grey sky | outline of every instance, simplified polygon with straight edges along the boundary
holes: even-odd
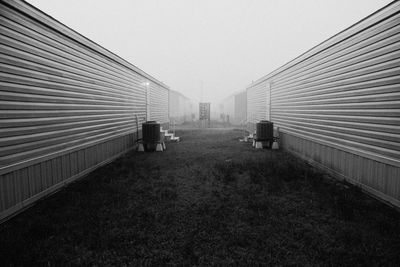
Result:
[[[284,1],[272,0],[158,0],[117,0],[113,1],[91,0],[29,0],[28,2],[70,27],[128,61],[178,91],[197,101],[201,100],[201,81],[203,81],[203,100],[215,103],[234,92],[244,89],[248,84],[274,70],[309,49],[391,2],[390,0],[288,0]]]

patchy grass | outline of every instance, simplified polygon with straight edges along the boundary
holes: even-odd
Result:
[[[249,143],[237,142],[243,132],[230,129],[187,130],[176,131],[182,139],[181,143],[167,144],[167,151],[160,153],[142,153],[132,152],[75,183],[0,226],[0,258],[3,266],[36,265],[56,266],[61,265],[225,265],[229,264],[250,265],[363,265],[397,265],[400,261],[400,217],[397,212],[360,192],[357,188],[328,179],[301,161],[282,151],[254,150]]]

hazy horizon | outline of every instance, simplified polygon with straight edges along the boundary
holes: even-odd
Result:
[[[210,102],[214,104],[234,93],[242,90],[254,80],[258,79],[293,59],[313,47],[362,19],[391,2],[387,0],[327,1],[238,1],[213,1],[209,0],[199,1],[187,1],[183,0],[171,1],[117,1],[110,5],[110,1],[89,0],[77,1],[27,0],[33,5],[59,21],[131,63],[175,90],[196,101]]]

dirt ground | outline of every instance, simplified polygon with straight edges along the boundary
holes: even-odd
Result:
[[[330,179],[289,154],[279,150],[254,150],[251,144],[237,141],[243,136],[242,131],[231,129],[187,129],[176,131],[183,141],[179,143],[168,143],[166,152],[150,153],[131,152],[74,183],[0,226],[0,266],[58,266],[63,265],[134,266],[147,265],[154,266],[177,265],[200,266],[221,265],[366,266],[397,266],[400,262],[400,217],[397,211],[364,194],[356,188]]]

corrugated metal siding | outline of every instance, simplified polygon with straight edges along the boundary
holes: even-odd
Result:
[[[16,205],[27,197],[31,199],[42,191],[56,186],[67,178],[59,175],[58,167],[49,169],[45,166],[31,172],[29,167],[53,161],[69,161],[61,157],[67,157],[73,162],[72,153],[85,154],[86,161],[79,160],[65,175],[79,171],[75,176],[124,151],[133,145],[125,140],[137,132],[135,117],[139,117],[139,126],[146,118],[146,91],[145,82],[151,82],[153,118],[162,122],[168,122],[168,87],[134,66],[44,14],[25,2],[5,0],[0,2],[0,65],[0,176],[1,197],[0,212],[7,206]],[[99,155],[89,155],[84,151],[97,146],[103,147]],[[53,177],[51,181],[41,181],[44,172]],[[125,147],[113,144],[119,140],[124,140]],[[29,177],[28,182],[18,183],[23,177]],[[114,147],[120,147],[119,151],[114,151]],[[5,193],[11,195],[4,198]],[[108,148],[101,144],[108,144]]]
[[[272,77],[272,113],[273,121],[279,125],[282,130],[330,143],[341,148],[361,150],[366,154],[400,165],[400,86],[400,15],[397,8],[392,8],[393,14],[376,24],[367,25],[356,34],[306,59],[292,67]]]
[[[132,147],[136,138],[133,134],[129,134],[104,142],[59,156],[25,167],[0,175],[0,222],[10,216],[27,207],[42,197],[47,195],[59,189],[66,184],[109,162],[124,153]]]
[[[29,17],[16,7],[1,3],[0,27],[2,34],[0,42],[0,61],[2,65],[0,74],[1,92],[0,98],[1,120],[0,149],[1,171],[11,165],[62,150],[87,146],[88,144],[136,131],[134,115],[145,116],[145,99],[142,81],[147,78],[102,54],[97,45],[86,40],[84,44],[64,32],[60,34],[60,25],[47,25],[23,3],[9,2],[16,5],[20,4],[27,8],[28,15],[36,18]],[[154,101],[158,103],[163,102],[163,113],[169,97],[164,93],[159,97],[167,97],[162,101]]]
[[[359,186],[368,192],[396,206],[400,207],[400,168],[364,157],[339,149],[285,133],[281,133],[281,142],[286,149],[293,152],[300,157],[325,170],[334,176],[339,177]]]
[[[262,81],[255,84],[250,85],[247,89],[247,119],[248,129],[251,133],[255,131],[255,124],[261,120],[269,120],[270,117],[269,112],[270,95],[269,88],[269,81]]]
[[[327,147],[325,161],[320,163],[326,167],[333,166],[332,149],[350,153],[364,159],[370,159],[383,166],[400,167],[400,22],[400,2],[396,1],[356,24],[307,52],[280,68],[250,85],[248,89],[248,118],[253,122],[263,118],[267,104],[263,101],[268,94],[266,84],[271,83],[271,119],[281,130],[286,135]],[[381,187],[381,182],[387,182],[391,186],[400,186],[384,175],[380,178],[376,174],[368,186],[388,196],[390,189]],[[346,171],[344,165],[341,171],[348,179],[357,179],[359,167],[356,159],[352,159],[352,171]],[[399,195],[390,195],[398,199]],[[360,182],[366,184],[366,180]]]
[[[164,87],[159,86],[159,85],[154,83],[150,83],[150,120],[154,120],[159,122],[165,127],[169,122],[169,89]]]

